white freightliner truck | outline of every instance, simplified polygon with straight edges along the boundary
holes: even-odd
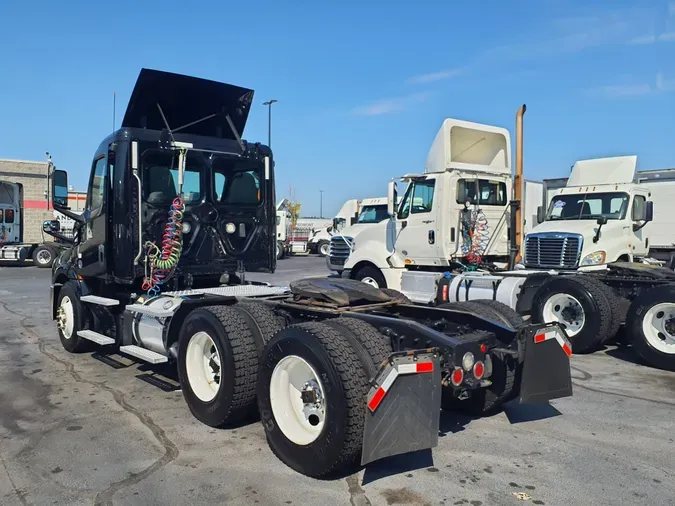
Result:
[[[415,303],[434,304],[455,301],[492,299],[505,304],[538,321],[563,323],[577,352],[591,351],[616,334],[621,323],[625,323],[634,347],[646,361],[661,368],[675,369],[675,287],[675,273],[649,256],[657,253],[663,257],[671,254],[673,237],[671,204],[661,196],[657,205],[666,211],[654,222],[654,198],[668,193],[671,184],[664,171],[635,174],[636,157],[622,157],[581,161],[576,163],[564,187],[553,184],[527,202],[528,196],[516,191],[503,232],[498,226],[491,230],[490,223],[497,220],[496,202],[506,211],[506,198],[477,203],[461,194],[463,184],[457,183],[466,167],[456,162],[456,144],[466,145],[453,138],[453,120],[446,120],[431,149],[425,174],[407,177],[409,183],[401,205],[394,209],[395,184],[391,182],[389,193],[391,219],[359,235],[343,271],[350,278],[364,280],[374,285],[399,290]],[[552,199],[545,214],[543,205],[536,213],[539,224],[521,241],[524,213],[543,194],[543,199]],[[474,150],[483,152],[482,159],[490,159],[494,149],[487,136],[471,145]],[[409,209],[411,199],[425,187],[425,206]],[[511,173],[504,162],[501,174],[510,198]],[[487,238],[475,235],[480,226],[481,211],[487,217]],[[516,176],[522,182],[522,146],[519,142]],[[471,124],[475,137],[481,137],[481,129],[493,134],[493,127]],[[471,168],[479,182],[485,167],[475,166]],[[444,137],[444,156],[437,156],[440,135]],[[462,249],[461,233],[475,250]],[[523,107],[519,113],[518,135],[521,140]],[[467,212],[455,207],[467,199]],[[456,219],[460,221],[459,235],[452,226]],[[661,234],[651,244],[649,234]],[[439,159],[446,161],[444,167],[432,162]],[[508,132],[502,132],[504,142],[508,143]],[[523,262],[515,256],[523,251]]]
[[[334,221],[333,230],[339,232],[333,234],[330,240],[330,244],[329,253],[326,258],[328,268],[341,274],[344,269],[344,264],[351,250],[351,244],[357,234],[369,227],[388,219],[388,214],[387,197],[380,198],[372,198],[361,200],[361,206],[358,218],[349,225],[340,224],[336,218]]]

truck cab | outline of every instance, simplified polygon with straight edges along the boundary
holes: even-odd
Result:
[[[542,208],[538,214],[538,225],[525,237],[524,264],[526,268],[542,269],[573,269],[602,265],[621,260],[631,262],[639,258],[646,258],[649,252],[648,238],[644,232],[645,225],[653,219],[653,206],[648,188],[635,182],[637,156],[627,156],[577,161],[565,186],[553,191],[546,212]]]
[[[332,227],[333,234],[330,239],[329,253],[326,259],[328,268],[333,271],[342,272],[344,268],[344,264],[351,251],[351,245],[356,236],[363,230],[383,221],[389,219],[387,208],[387,197],[380,198],[368,198],[362,200],[359,214],[355,221],[351,219],[351,224],[348,224],[344,218],[335,218]]]
[[[53,189],[55,209],[78,222],[79,235],[53,265],[54,291],[69,280],[76,279],[84,292],[91,290],[99,294],[169,288],[182,289],[216,286],[234,276],[241,278],[245,270],[274,272],[276,265],[274,165],[271,150],[262,144],[251,144],[241,139],[253,95],[252,90],[192,77],[143,69],[138,78],[120,129],[103,140],[94,153],[91,164],[85,211],[80,216],[67,209],[67,173],[55,170]]]
[[[352,245],[352,251],[344,266],[344,275],[382,287],[401,289],[408,285],[434,285],[441,273],[457,263],[471,264],[492,261],[507,261],[509,252],[509,203],[512,185],[510,135],[508,129],[448,118],[444,121],[431,146],[423,173],[406,175],[398,179],[407,185],[398,206],[394,205],[398,196],[395,181],[390,184],[388,200],[390,218],[360,233]]]

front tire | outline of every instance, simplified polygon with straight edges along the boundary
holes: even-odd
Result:
[[[535,294],[533,300],[533,320],[538,323],[549,323],[554,322],[563,324],[570,340],[574,353],[585,353],[594,351],[609,338],[611,333],[617,331],[621,316],[613,314],[612,308],[615,302],[610,298],[615,296],[607,287],[598,280],[582,275],[554,277],[545,283]]]
[[[257,390],[259,410],[270,448],[280,460],[293,469],[307,476],[319,477],[342,470],[356,463],[361,450],[365,417],[365,400],[368,389],[368,378],[359,357],[350,344],[338,330],[322,323],[307,322],[282,329],[270,342],[263,356]]]
[[[386,280],[380,270],[372,266],[364,266],[357,271],[353,276],[353,279],[363,282],[372,286],[376,288],[387,288]]]
[[[39,268],[50,268],[53,264],[56,257],[56,253],[54,249],[48,246],[44,245],[38,245],[34,250],[32,254],[33,263]]]
[[[57,302],[57,316],[56,318],[60,340],[64,349],[71,353],[79,353],[88,350],[88,341],[77,335],[77,332],[85,328],[85,324],[84,309],[77,292],[75,282],[69,280],[60,289]]]
[[[654,288],[648,291],[634,300],[630,307],[627,315],[626,326],[627,333],[632,341],[633,348],[644,361],[650,365],[664,370],[675,371],[675,285],[667,285]]]
[[[238,422],[248,415],[255,403],[255,391],[258,363],[258,353],[255,339],[248,324],[247,318],[236,309],[224,306],[211,306],[197,309],[189,313],[180,330],[178,354],[178,374],[183,395],[192,414],[201,422],[213,427],[217,427]]]
[[[330,248],[330,244],[328,241],[322,240],[317,244],[316,248],[316,252],[322,257],[324,257],[328,256]]]

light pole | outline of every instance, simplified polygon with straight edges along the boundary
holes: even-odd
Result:
[[[319,189],[320,195],[320,216],[321,220],[323,218],[322,207],[322,199],[324,190]]]
[[[268,147],[272,148],[271,147],[271,133],[272,111],[272,104],[277,102],[276,98],[263,103],[264,106],[268,106]]]

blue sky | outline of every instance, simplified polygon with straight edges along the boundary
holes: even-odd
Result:
[[[244,138],[267,142],[267,112],[262,102],[274,97],[272,145],[277,163],[277,195],[284,198],[293,187],[305,215],[319,213],[319,188],[324,190],[324,215],[332,216],[346,198],[383,196],[390,177],[422,170],[430,144],[446,116],[514,128],[516,109],[525,102],[525,171],[528,179],[566,176],[575,159],[636,153],[642,169],[675,167],[675,1],[611,1],[531,0],[515,2],[404,1],[338,2],[277,1],[215,2],[149,2],[119,1],[115,3],[72,1],[64,2],[7,2],[1,7],[0,158],[41,160],[49,150],[58,167],[69,170],[71,184],[85,190],[90,159],[100,140],[112,130],[112,95],[116,91],[118,126],[140,68],[149,67],[238,84],[257,90]]]

